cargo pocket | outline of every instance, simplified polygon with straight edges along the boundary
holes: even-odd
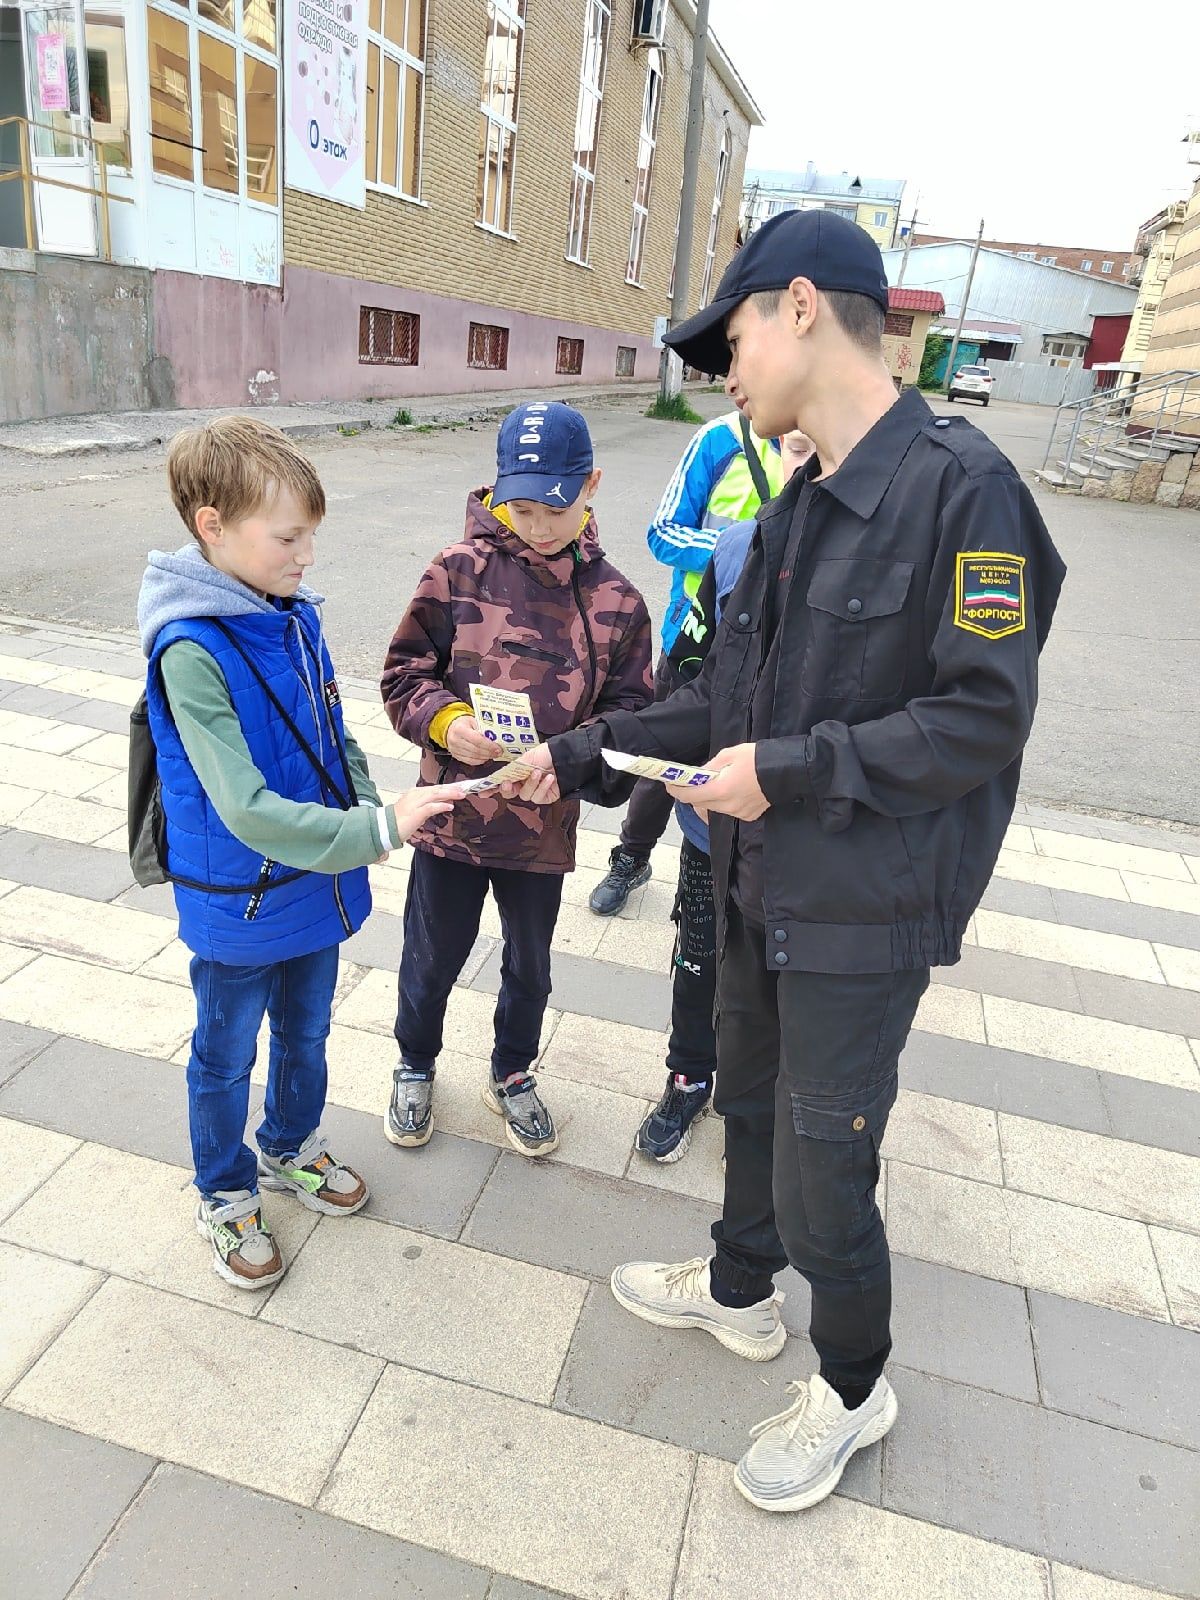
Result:
[[[869,1215],[880,1174],[879,1149],[897,1090],[897,1075],[893,1071],[888,1077],[857,1091],[836,1093],[794,1092],[790,1095],[803,1202],[810,1232],[830,1250],[845,1249]]]
[[[807,593],[809,636],[801,667],[800,682],[805,693],[816,697],[839,699],[887,699],[898,693],[903,685],[907,654],[907,616],[904,610],[915,564],[860,558],[817,562]]]

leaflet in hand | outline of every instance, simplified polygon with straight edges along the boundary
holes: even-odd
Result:
[[[670,784],[688,787],[701,787],[719,775],[718,771],[669,762],[645,756],[635,756],[620,752],[604,749],[601,753],[604,761],[617,770],[628,773],[640,778],[647,778]]]
[[[534,723],[530,698],[527,693],[474,684],[470,688],[471,703],[477,727],[484,737],[496,745],[496,759],[510,762],[537,745],[539,740]]]
[[[461,786],[464,796],[474,795],[486,792],[503,784],[523,782],[534,774],[534,769],[518,756],[513,756],[506,765],[493,773],[474,779],[462,781]]]

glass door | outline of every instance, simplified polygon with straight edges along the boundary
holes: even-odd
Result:
[[[84,42],[82,0],[52,0],[46,4],[23,4],[23,32],[29,108],[31,160],[35,176],[53,181],[33,184],[39,248],[46,251],[78,255],[96,255],[98,238],[95,196],[53,186],[54,182],[90,189],[95,187],[95,167],[90,145],[79,135],[91,132],[91,112],[87,54]]]

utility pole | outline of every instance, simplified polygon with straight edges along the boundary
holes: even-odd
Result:
[[[917,214],[920,202],[919,193],[913,210],[905,237],[902,260],[899,271],[896,287],[903,287],[914,232],[917,225],[923,225],[923,221],[919,220]]]
[[[984,221],[982,218],[972,253],[965,285],[963,292],[960,313],[947,362],[945,378],[945,388],[947,393],[953,376],[954,364],[967,314],[969,299],[984,229]]]
[[[696,14],[694,30],[687,126],[676,260],[675,287],[671,302],[670,327],[687,317],[699,161],[704,121],[704,89],[707,55],[709,0],[696,0]],[[682,362],[672,351],[664,348],[660,365],[660,398],[665,401],[679,394],[682,382]]]

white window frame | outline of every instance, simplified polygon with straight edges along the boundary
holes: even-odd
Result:
[[[1086,272],[1091,272],[1093,269],[1094,263],[1091,258],[1086,258],[1081,261],[1080,270]]]
[[[487,232],[506,238],[515,238],[511,230],[511,213],[515,184],[516,148],[525,21],[524,16],[524,0],[488,0],[489,7],[495,15],[485,39],[484,64],[485,74],[488,60],[487,40],[496,37],[496,25],[501,17],[516,35],[517,41],[513,64],[514,78],[513,117],[509,119],[496,111],[487,98],[488,85],[486,78],[481,79],[480,112],[484,122],[483,192],[477,226]],[[497,138],[498,174],[503,174],[506,136],[511,136],[511,165],[508,172],[509,215],[503,226],[497,216],[500,197],[505,187],[499,180],[489,196],[489,164],[487,155],[494,132]]]
[[[876,210],[874,214],[874,227],[881,228],[887,227],[890,219],[890,213],[885,210]]]
[[[632,286],[641,287],[645,240],[652,189],[657,137],[663,94],[665,58],[661,48],[653,47],[647,51],[647,73],[643,96],[638,151],[638,164],[635,175],[630,240],[625,281]],[[642,179],[643,172],[645,176],[644,189]]]
[[[196,0],[180,0],[176,3],[152,0],[148,8],[185,25],[189,32],[189,89],[191,109],[193,177],[189,180],[155,171],[153,161],[155,140],[149,133],[149,174],[154,181],[277,215],[281,213],[283,185],[282,101],[283,95],[281,43],[283,26],[281,9],[276,15],[276,54],[248,41],[243,34],[242,0],[234,0],[236,31],[227,30],[199,15]],[[238,149],[238,186],[235,192],[213,188],[204,183],[201,145],[204,137],[201,89],[199,35],[204,35],[234,50]],[[266,201],[248,193],[246,175],[245,60],[247,56],[274,70],[276,86],[276,150],[275,201]]]
[[[1101,273],[1105,275],[1111,275],[1114,267],[1114,262],[1111,260],[1101,261]]]
[[[1040,259],[1040,264],[1051,266],[1055,266],[1057,263],[1057,256],[1043,256],[1038,259]]]
[[[568,216],[567,260],[585,267],[590,265],[590,231],[611,26],[611,0],[585,0],[584,36],[580,68],[580,83],[573,137],[572,170]],[[589,113],[591,117],[591,138],[590,159],[580,160],[580,134]],[[589,63],[589,45],[599,39],[598,56]]]
[[[723,130],[721,146],[719,151],[710,224],[706,246],[706,260],[700,302],[701,306],[707,305],[710,297],[716,250],[731,152],[731,143],[727,125]]]
[[[380,49],[379,85],[376,94],[376,172],[381,171],[384,142],[384,125],[383,121],[385,72],[384,61],[389,58],[398,64],[400,77],[396,111],[397,119],[397,169],[398,183],[394,185],[366,178],[365,186],[368,190],[394,196],[412,203],[425,204],[421,197],[423,183],[424,123],[427,99],[424,85],[426,56],[428,52],[429,0],[424,0],[421,39],[422,59],[418,59],[381,33],[367,27],[368,52],[372,44]],[[417,193],[410,193],[403,186],[404,159],[403,144],[405,102],[407,87],[406,68],[414,70],[422,78],[421,109],[416,128],[417,150]],[[382,25],[388,0],[382,0],[380,21]]]

